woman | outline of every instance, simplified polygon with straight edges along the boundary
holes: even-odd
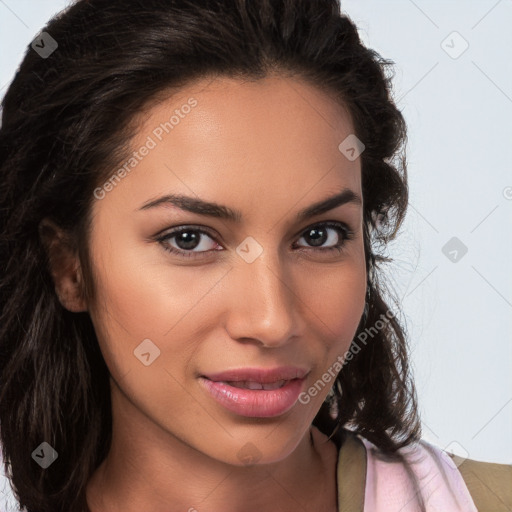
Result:
[[[28,511],[274,511],[495,510],[512,505],[508,491],[512,466],[453,459],[422,439],[415,390],[409,371],[407,343],[400,321],[384,299],[379,263],[387,260],[375,250],[395,237],[408,207],[405,153],[406,123],[390,97],[389,62],[361,44],[357,31],[335,0],[214,0],[202,2],[179,0],[79,0],[51,21],[29,49],[4,99],[0,146],[2,230],[0,352],[0,424],[5,473],[10,476],[17,500]]]

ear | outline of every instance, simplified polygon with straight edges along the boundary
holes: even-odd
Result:
[[[80,312],[87,311],[87,306],[86,301],[83,295],[83,279],[80,262],[76,248],[69,234],[49,219],[45,218],[39,223],[39,233],[40,239],[46,251],[49,260],[50,270],[55,286],[55,291],[62,306],[72,312]]]

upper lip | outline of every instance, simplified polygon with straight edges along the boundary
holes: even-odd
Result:
[[[246,368],[234,369],[216,373],[210,373],[202,376],[210,380],[219,382],[220,381],[248,381],[262,383],[271,383],[283,380],[302,379],[310,372],[307,369],[289,366],[272,368]]]

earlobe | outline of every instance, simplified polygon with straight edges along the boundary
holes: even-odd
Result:
[[[68,233],[67,233],[50,219],[46,218],[39,223],[39,236],[48,257],[49,269],[51,275],[55,286],[55,291],[62,306],[72,312],[80,312],[87,311],[86,301],[83,295],[83,279],[81,267],[76,247]]]

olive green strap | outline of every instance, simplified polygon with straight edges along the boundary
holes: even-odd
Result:
[[[338,499],[338,512],[363,512],[366,480],[366,470],[367,466],[366,453],[366,449],[363,443],[356,435],[349,431],[345,431],[346,433],[338,456],[337,473]]]

